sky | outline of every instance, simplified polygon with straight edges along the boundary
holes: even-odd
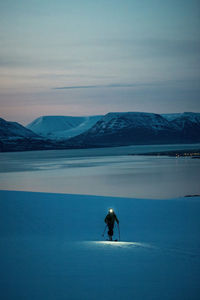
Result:
[[[12,121],[17,121],[25,125],[41,115],[95,115],[123,111],[140,111],[160,113],[168,113],[189,111],[200,112],[200,4],[199,0],[103,0],[99,1],[89,0],[8,0],[0,2],[0,117]]]

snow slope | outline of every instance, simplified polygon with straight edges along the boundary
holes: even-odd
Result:
[[[165,200],[136,199],[73,195],[0,191],[0,266],[0,287],[2,299],[7,300],[43,299],[54,300],[78,300],[82,299],[91,300],[114,299],[161,300],[199,300],[200,292],[199,280],[200,276],[200,238],[199,234],[200,226],[200,197]],[[109,207],[114,208],[120,220],[121,242],[105,242],[101,235],[104,229],[104,218]]]
[[[44,137],[47,137],[53,139],[64,139],[69,138],[82,133],[92,127],[102,116],[94,116],[82,117],[62,116],[43,116],[36,119],[25,127]]]

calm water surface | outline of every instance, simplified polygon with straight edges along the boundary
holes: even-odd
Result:
[[[151,156],[133,156],[128,154],[134,153],[136,147],[122,147],[114,150],[109,149],[103,150],[104,149],[76,150],[39,151],[12,153],[0,153],[0,189],[9,190],[19,190],[56,193],[68,193],[101,195],[127,197],[142,198],[171,198],[183,196],[190,194],[200,194],[200,159],[183,158]],[[148,149],[140,145],[141,150]],[[155,149],[151,149],[148,151],[155,151]]]

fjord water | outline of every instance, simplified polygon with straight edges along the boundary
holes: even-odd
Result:
[[[167,145],[163,146],[146,146],[124,147],[100,149],[66,150],[5,153],[1,153],[0,158],[0,190],[16,190],[55,193],[63,193],[117,196],[124,197],[164,199],[184,196],[190,194],[200,194],[199,176],[200,170],[200,159],[190,159],[192,158],[159,156],[130,155],[136,153],[146,153],[155,151],[179,149],[193,149],[199,145]]]

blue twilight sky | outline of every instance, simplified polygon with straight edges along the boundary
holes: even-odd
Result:
[[[141,111],[161,113],[167,112],[200,111],[200,70],[200,0],[109,0],[103,1],[85,0],[7,0],[0,2],[0,99],[1,111],[0,116],[8,120],[15,120],[25,124],[42,115],[79,115],[102,114],[112,111]]]

